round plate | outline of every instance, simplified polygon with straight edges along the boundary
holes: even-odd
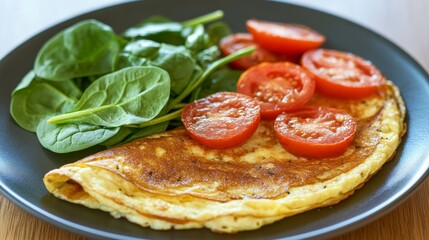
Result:
[[[177,1],[161,0],[149,0],[128,3],[106,8],[76,17],[53,27],[37,35],[17,48],[0,62],[0,77],[2,81],[0,92],[0,124],[2,131],[0,135],[0,191],[15,203],[37,217],[78,234],[94,238],[130,239],[135,238],[200,239],[260,239],[293,237],[298,238],[329,237],[360,226],[372,220],[391,209],[407,196],[422,182],[429,172],[429,141],[426,140],[429,135],[429,110],[429,76],[410,56],[386,39],[371,31],[349,21],[324,13],[302,7],[277,2],[254,0],[246,1],[246,7],[242,8],[242,2],[228,0],[212,1],[206,0],[202,1],[184,0]],[[152,15],[163,15],[178,20],[189,19],[221,8],[225,13],[224,20],[230,24],[234,31],[245,31],[244,21],[249,18],[256,18],[281,22],[293,22],[308,25],[325,35],[328,40],[324,47],[351,52],[370,60],[390,79],[400,87],[408,109],[407,123],[408,131],[394,158],[389,162],[362,188],[349,198],[334,206],[314,210],[284,219],[255,231],[244,232],[233,235],[219,235],[206,229],[157,231],[140,227],[123,219],[115,219],[107,213],[67,202],[57,199],[47,192],[42,182],[43,175],[50,170],[100,150],[96,148],[72,154],[55,154],[46,150],[39,144],[36,136],[18,127],[9,115],[10,94],[25,74],[31,69],[36,55],[42,44],[59,31],[83,19],[94,18],[110,25],[119,33],[143,19]]]

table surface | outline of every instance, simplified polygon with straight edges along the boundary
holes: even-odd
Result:
[[[375,31],[387,38],[402,48],[418,61],[429,72],[429,2],[429,1],[385,0],[289,0],[285,2],[295,3],[328,12],[349,19]],[[86,1],[64,0],[60,1],[50,0],[17,0],[13,1],[0,1],[0,59],[20,44],[38,32],[66,19],[97,8],[121,2],[121,0],[96,0]],[[371,223],[367,225],[337,237],[339,239],[426,239],[429,235],[429,179],[426,179],[416,191],[393,210]],[[0,239],[85,239],[85,238],[66,231],[40,220],[19,208],[0,194]]]

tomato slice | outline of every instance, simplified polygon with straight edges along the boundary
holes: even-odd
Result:
[[[219,149],[234,147],[243,144],[246,140],[250,138],[257,128],[260,120],[260,108],[258,102],[248,96],[233,92],[219,92],[193,102],[184,107],[181,117],[186,130],[191,137],[198,142],[206,146]]]
[[[298,62],[299,58],[298,56],[293,55],[277,54],[269,51],[261,47],[253,41],[252,35],[245,33],[236,33],[225,37],[220,41],[219,45],[223,55],[229,55],[241,49],[252,46],[256,47],[255,51],[251,54],[247,56],[242,57],[228,64],[232,67],[236,69],[245,70],[260,63],[265,62],[272,62],[285,61]]]
[[[252,34],[254,41],[261,45],[262,47],[274,52],[296,55],[301,54],[308,50],[318,48],[324,43],[326,39],[323,35],[308,27],[302,25],[271,22],[253,19],[250,19],[246,21],[247,30]]]
[[[352,99],[358,99],[366,97],[376,92],[379,87],[385,83],[385,78],[377,68],[370,62],[350,53],[333,50],[323,49],[307,51],[302,57],[301,61],[301,65],[309,70],[315,76],[316,84],[316,90],[323,94],[339,98]]]
[[[353,141],[356,132],[357,124],[353,117],[342,111],[333,108],[313,107],[307,107],[292,112],[284,113],[278,116],[275,121],[274,126],[275,131],[280,143],[291,153],[298,156],[310,158],[335,157],[344,153]]]
[[[251,96],[259,102],[261,107],[261,117],[267,119],[275,119],[276,116],[282,112],[295,109],[303,105],[309,101],[315,90],[315,82],[312,76],[303,68],[296,64],[288,62],[278,62],[276,63],[263,63],[246,70],[240,77],[237,84],[237,92]]]

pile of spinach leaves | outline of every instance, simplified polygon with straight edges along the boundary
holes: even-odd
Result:
[[[219,39],[231,33],[227,24],[218,21],[223,15],[223,11],[217,11],[183,22],[178,22],[159,16],[151,17],[128,29],[121,34],[116,34],[111,27],[96,20],[84,20],[60,32],[44,44],[35,60],[34,67],[22,80],[12,93],[10,112],[17,124],[28,131],[35,132],[41,144],[52,152],[63,153],[77,151],[97,145],[113,146],[155,133],[164,131],[170,127],[180,124],[180,114],[185,104],[218,91],[234,91],[240,72],[228,68],[226,64],[254,50],[250,48],[222,58],[218,46]]]

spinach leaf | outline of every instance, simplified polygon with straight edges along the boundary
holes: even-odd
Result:
[[[169,99],[170,89],[170,79],[168,73],[164,70],[157,67],[129,67],[104,76],[92,83],[85,91],[76,106],[71,112],[53,117],[47,120],[52,124],[69,123],[76,123],[83,122],[108,127],[115,127],[130,124],[137,124],[145,122],[157,116]]]
[[[221,53],[219,49],[216,45],[214,45],[212,46],[207,48],[198,53],[197,53],[195,57],[199,65],[205,68],[206,68],[215,61],[221,57]]]
[[[195,66],[195,61],[188,50],[182,46],[175,46],[167,44],[161,44],[148,40],[138,40],[128,43],[119,57],[118,63],[122,64],[122,66],[126,65],[137,66],[154,66],[159,67],[167,71],[171,79],[171,93],[174,95],[178,95],[186,86],[189,82],[193,74]]]
[[[171,92],[176,95],[183,91],[183,90],[190,81],[193,74],[194,70],[197,66],[195,66],[195,62],[191,55],[186,51],[186,49],[180,46],[175,46],[163,44],[160,48],[156,57],[151,59],[148,65],[158,66],[169,72],[171,79]]]
[[[53,124],[49,124],[46,119],[38,125],[36,132],[38,139],[42,146],[56,153],[67,153],[82,150],[94,146],[105,141],[115,135],[119,131],[120,127],[112,128],[103,128],[92,124],[80,123]]]
[[[230,69],[231,68],[222,68],[209,75],[207,78],[201,85],[201,90],[199,93],[198,98],[206,97],[207,96],[213,94],[217,92],[225,92],[223,91],[231,92],[235,92],[237,87],[237,82],[242,72],[242,71]]]
[[[87,20],[78,23],[64,30],[56,35],[47,42],[45,44],[39,52],[35,61],[34,68],[37,76],[47,79],[56,81],[72,79],[78,77],[108,73],[112,71],[115,58],[120,49],[120,42],[117,36],[109,26],[95,20]]]
[[[230,55],[224,57],[215,61],[206,68],[198,78],[191,82],[180,94],[180,95],[171,100],[168,104],[163,110],[168,112],[168,111],[173,108],[180,103],[194,91],[198,89],[201,85],[207,78],[207,77],[221,67],[241,57],[252,53],[255,49],[255,46],[244,48],[239,50]]]
[[[198,26],[188,28],[186,29],[185,30],[183,34],[187,37],[185,41],[184,46],[189,49],[193,52],[195,53],[199,52],[212,45],[209,41],[209,37],[206,32],[203,25],[196,25]]]
[[[60,83],[37,78],[32,71],[26,75],[18,86],[13,92],[11,101],[10,110],[12,116],[17,123],[23,128],[29,131],[35,132],[38,125],[44,118],[50,115],[62,113],[71,110],[75,105],[82,94],[80,90],[72,80],[64,81]]]
[[[214,22],[216,23],[209,24],[205,32],[204,37],[200,36],[205,40],[200,42],[204,44],[204,48],[195,54],[195,57],[198,63],[205,68],[212,63],[221,57],[221,53],[218,47],[218,43],[222,38],[231,34],[232,32],[228,25],[223,22]]]
[[[130,42],[124,47],[123,52],[126,52],[132,55],[137,57],[149,59],[155,57],[159,55],[159,51],[162,46],[161,43],[155,42],[156,41],[141,39],[143,40],[132,41]]]
[[[161,44],[155,41],[142,39],[143,40],[138,40],[129,42],[119,54],[115,62],[115,70],[117,70],[131,66],[141,66],[145,65],[149,58],[156,57],[161,46]]]
[[[35,72],[32,70],[26,74],[17,86],[12,92],[12,96],[17,92],[22,89],[27,88],[33,81],[36,77]]]
[[[211,41],[216,44],[220,42],[222,38],[232,34],[232,31],[228,24],[224,23],[226,22],[218,21],[220,22],[215,22],[208,25],[207,28],[207,32]]]

